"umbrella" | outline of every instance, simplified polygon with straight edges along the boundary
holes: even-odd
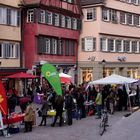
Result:
[[[71,83],[72,81],[71,82],[72,78],[71,80],[72,77],[69,75],[64,73],[59,73],[59,75],[61,83]]]
[[[103,78],[101,78],[101,79],[89,82],[89,85],[100,84],[127,84],[131,83],[138,82],[138,80],[126,77],[121,76],[119,75],[113,74],[107,77]]]
[[[13,79],[20,78],[28,78],[33,79],[31,78],[36,78],[38,77],[31,74],[20,72],[18,73],[16,73],[8,76],[5,78],[15,78]]]

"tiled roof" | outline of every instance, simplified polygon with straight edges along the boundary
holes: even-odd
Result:
[[[80,4],[81,2],[81,5],[85,6],[83,5],[86,5],[99,4],[103,3],[105,0],[81,0]]]

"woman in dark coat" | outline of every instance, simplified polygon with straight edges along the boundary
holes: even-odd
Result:
[[[43,98],[43,103],[41,108],[42,114],[42,118],[41,122],[39,126],[43,126],[42,125],[46,126],[46,120],[47,116],[48,106],[47,97],[45,95]],[[44,123],[44,124],[43,125],[43,123]]]

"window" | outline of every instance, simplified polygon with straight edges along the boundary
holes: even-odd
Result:
[[[69,28],[70,30],[71,26],[71,18],[69,17],[66,18],[67,24],[67,28]]]
[[[61,15],[61,27],[65,27],[65,23],[66,25],[65,20],[65,16],[63,15]]]
[[[77,27],[77,19],[75,18],[73,18],[73,24],[72,22],[73,26],[72,25],[73,29],[75,29],[76,31]]]
[[[47,12],[47,23],[50,25],[52,25],[52,13],[51,12]]]
[[[63,55],[63,41],[64,40],[60,39],[58,41],[58,48],[57,49],[58,55]]]
[[[57,54],[57,47],[58,43],[57,45],[57,39],[52,39],[52,43],[51,54]]]
[[[132,41],[131,44],[132,48],[132,52],[134,52],[134,53],[138,51],[137,49],[138,49],[137,45],[138,45],[137,41]]]
[[[59,26],[60,22],[59,24],[60,21],[59,16],[58,14],[54,14],[54,20],[55,20],[54,24],[55,26]]]
[[[122,12],[120,12],[120,23],[125,24],[127,23],[126,13]]]
[[[107,38],[101,38],[100,41],[101,51],[108,51],[107,46]]]
[[[133,5],[138,5],[139,4],[139,0],[131,0],[131,3],[135,4]]]
[[[86,14],[86,20],[89,21],[97,19],[96,18],[96,8],[89,8],[91,9],[87,9]]]
[[[31,9],[27,11],[27,22],[34,22],[34,9]]]
[[[138,15],[134,15],[134,25],[136,26],[140,26],[140,16]]]
[[[94,51],[96,48],[96,38],[90,37],[85,37],[87,38],[83,38],[82,41],[82,50],[85,51]]]
[[[124,48],[126,52],[131,52],[131,44],[129,40],[124,40]]]
[[[127,77],[133,78],[137,78],[138,74],[138,68],[128,68],[127,71]]]
[[[115,40],[113,39],[108,39],[108,50],[111,52],[115,52]]]
[[[93,69],[91,68],[83,68],[82,70],[81,68],[82,80],[81,78],[81,83],[86,82],[92,81],[93,79]]]
[[[118,18],[117,17],[117,11],[115,10],[110,10],[110,18],[113,23],[117,23]]]
[[[20,19],[20,11],[17,10],[17,9],[2,7],[0,7],[0,24],[5,24],[15,26],[19,26],[19,25],[20,21],[19,23]]]
[[[41,23],[45,23],[45,10],[41,10],[40,13],[40,21]]]
[[[75,41],[71,40],[65,40],[65,54],[66,56],[70,56],[75,55]]]
[[[118,40],[120,39],[116,40],[116,50],[119,52],[123,52],[124,51],[123,44],[123,40]]]
[[[103,21],[109,21],[110,20],[109,15],[109,9],[104,9],[106,8],[102,9],[102,17]]]
[[[20,55],[20,46],[17,42],[16,44],[14,43],[3,43],[2,47],[3,45],[3,57],[6,58],[18,58]]]
[[[130,13],[128,13],[127,16],[127,24],[129,25],[133,25],[133,15]]]
[[[51,44],[50,46],[51,41],[50,38],[45,38],[45,53],[50,54],[50,48]]]

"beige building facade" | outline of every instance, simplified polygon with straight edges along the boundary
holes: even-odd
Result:
[[[82,28],[80,39],[78,57],[78,83],[88,82],[89,81],[98,79],[103,77],[108,76],[114,73],[125,76],[135,78],[140,74],[140,1],[138,0],[132,1],[134,0],[94,0],[96,1],[91,0],[85,1],[87,0],[81,0],[82,9],[83,13]]]
[[[0,0],[0,77],[3,77],[10,74],[24,70],[21,66],[21,11],[18,5],[19,5],[20,0]]]

